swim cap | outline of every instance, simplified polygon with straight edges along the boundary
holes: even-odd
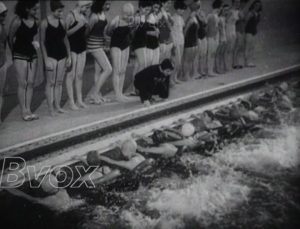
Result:
[[[187,137],[192,136],[195,132],[195,127],[190,123],[186,123],[182,125],[181,132],[183,135],[183,136]]]
[[[260,113],[264,112],[267,110],[265,108],[261,106],[257,106],[254,110],[255,112]]]
[[[287,91],[288,89],[288,84],[285,82],[284,82],[280,84],[279,87],[282,91]]]
[[[93,1],[91,0],[79,0],[77,4],[79,5],[77,6],[84,7],[82,6],[92,5]]]
[[[41,187],[43,191],[49,194],[53,194],[57,192],[58,190],[58,182],[55,176],[51,174],[46,174],[48,175],[45,175],[41,181]]]
[[[129,140],[125,140],[122,145],[121,148],[122,152],[125,153],[129,152],[131,153],[135,153],[137,149],[137,143],[132,139],[127,139]]]
[[[7,11],[7,7],[6,6],[1,0],[0,2],[0,14]]]
[[[258,114],[253,111],[248,111],[246,114],[246,116],[249,120],[254,121],[260,120],[259,119],[259,118]]]

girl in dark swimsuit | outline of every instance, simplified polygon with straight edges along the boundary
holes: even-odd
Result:
[[[146,31],[147,35],[146,39],[147,43],[147,54],[149,62],[149,66],[157,64],[159,64],[160,55],[159,42],[159,31],[157,25],[158,20],[157,19],[157,15],[160,9],[160,2],[157,0],[156,1],[152,1],[152,11],[148,16],[146,22]]]
[[[207,75],[207,49],[208,51],[207,39],[206,34],[207,36],[207,16],[201,7],[200,7],[197,12],[197,14],[196,16],[199,24],[198,35],[198,41],[199,61],[199,66],[200,78]]]
[[[185,41],[184,47],[183,62],[183,81],[187,81],[197,76],[197,71],[198,65],[196,68],[196,62],[198,42],[198,31],[199,25],[196,16],[196,11],[199,6],[195,5],[197,4],[193,4],[189,6],[191,13],[186,21],[186,25],[184,29]]]
[[[7,11],[8,11],[4,3],[0,2],[0,126],[2,122],[1,116],[2,106],[2,100],[3,100],[2,96],[6,78],[6,70],[7,66],[6,57],[6,50],[7,34],[5,28],[5,20],[7,15]]]
[[[246,20],[246,16],[248,13],[249,9],[255,0],[242,1],[240,0],[233,0],[232,3],[234,10],[238,10],[239,11],[238,18],[235,25],[236,29],[236,41],[234,45],[233,54],[233,68],[238,69],[243,68],[243,67],[245,60],[245,32]]]
[[[58,113],[65,113],[66,111],[61,108],[61,104],[62,88],[65,74],[67,69],[70,69],[72,62],[69,41],[67,36],[65,23],[61,19],[63,16],[63,11],[64,5],[59,1],[50,1],[50,7],[52,14],[47,17],[42,23],[41,28],[41,46],[44,60],[47,79],[46,90],[46,94],[49,110],[50,115],[53,116],[55,115],[54,111],[54,107],[56,108]]]
[[[173,41],[171,33],[171,29],[174,23],[169,11],[171,6],[170,7],[171,1],[169,0],[161,0],[161,8],[160,12],[158,16],[158,26],[160,33],[159,39],[160,51],[160,61],[161,61],[167,58],[171,58],[171,51],[173,47]],[[174,81],[174,79],[171,80]]]
[[[106,17],[105,12],[109,11],[110,3],[105,1],[95,1],[91,9],[92,13],[89,20],[89,34],[87,42],[87,50],[93,57],[95,61],[95,74],[94,78],[95,82],[93,86],[88,95],[87,101],[92,104],[99,104],[110,101],[102,96],[101,90],[108,77],[112,74],[112,67],[110,62],[105,52],[106,44],[106,36],[105,32],[108,23]]]
[[[86,61],[86,45],[87,21],[84,15],[90,5],[89,1],[78,1],[76,8],[69,13],[66,18],[67,32],[70,44],[72,61],[72,67],[71,71],[67,74],[66,83],[66,87],[69,100],[69,105],[71,110],[78,110],[80,106],[81,108],[85,108],[88,106],[83,102],[82,95],[82,81],[83,73]],[[75,81],[75,89],[77,100],[77,105],[75,104],[73,87],[74,79]]]
[[[38,30],[38,25],[36,21],[39,16],[39,5],[38,0],[32,1],[27,1],[19,0],[17,3],[15,12],[17,16],[12,22],[10,26],[9,35],[9,44],[13,54],[13,58],[14,66],[16,70],[17,74],[18,86],[18,97],[21,108],[22,117],[24,121],[31,121],[39,118],[37,115],[31,112],[31,104],[33,92],[34,79],[35,77],[37,66],[37,51],[36,51],[39,47],[39,43],[33,39],[37,38]]]
[[[128,64],[129,56],[130,39],[131,31],[130,25],[134,22],[134,6],[130,3],[124,3],[121,16],[117,16],[112,20],[107,29],[108,34],[111,35],[111,43],[110,47],[111,55],[113,66],[113,83],[114,89],[116,96],[116,100],[120,102],[128,102],[133,100],[123,94],[123,89],[125,78],[126,69]]]
[[[245,29],[246,37],[246,42],[245,61],[246,67],[254,67],[256,66],[252,63],[254,48],[255,50],[255,37],[257,33],[257,26],[260,20],[260,16],[262,9],[262,5],[260,0],[256,0],[251,6],[249,12],[246,17],[246,25]]]
[[[151,2],[143,0],[139,0],[139,9],[135,16],[135,30],[134,37],[132,43],[132,49],[134,50],[135,58],[133,74],[132,75],[134,76],[139,72],[149,66],[149,63],[147,53],[146,29],[146,19],[151,11],[151,6],[152,6]],[[134,89],[133,80],[132,82],[129,90],[130,95],[135,95],[137,94]]]

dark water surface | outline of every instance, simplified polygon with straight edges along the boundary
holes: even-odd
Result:
[[[182,159],[191,169],[197,168],[198,172],[189,178],[184,180],[174,174],[171,176],[161,177],[146,187],[141,186],[138,190],[119,194],[126,200],[124,205],[106,207],[90,203],[79,208],[65,213],[54,213],[46,209],[0,192],[1,228],[78,228],[82,229],[105,228],[159,228],[163,229],[176,228],[268,228],[272,229],[279,228],[300,228],[300,149],[299,145],[300,135],[300,120],[295,119],[294,122],[267,128],[273,133],[272,139],[269,135],[257,139],[250,134],[228,145],[221,151],[210,157],[206,157],[192,153],[185,154]],[[6,222],[7,226],[2,227]]]

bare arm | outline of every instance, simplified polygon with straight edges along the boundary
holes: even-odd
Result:
[[[106,33],[108,36],[112,36],[113,31],[117,26],[119,18],[118,16],[116,17],[107,25],[106,29]]]
[[[82,20],[78,21],[77,25],[70,29],[71,26],[75,21],[74,15],[71,13],[70,12],[67,16],[66,21],[67,35],[69,36],[73,34],[81,28],[84,24],[84,22]]]
[[[98,19],[96,14],[93,13],[93,15],[92,13],[88,21],[88,28],[86,34],[87,35],[90,33],[96,23]]]
[[[66,24],[63,20],[62,23],[62,24],[66,32],[66,34],[64,38],[64,43],[66,47],[67,51],[68,58],[72,57],[71,56],[71,52],[69,40],[67,36],[67,29]]]
[[[243,9],[242,8],[242,13],[243,15],[247,15],[247,13],[248,13],[251,6],[256,0],[249,0],[245,5]]]
[[[45,46],[46,36],[46,30],[48,25],[46,20],[45,20],[41,23],[40,34],[40,41],[42,54],[45,62],[48,58],[47,51]]]
[[[15,196],[17,196],[25,199],[31,202],[36,203],[43,204],[43,203],[40,198],[35,198],[25,193],[24,192],[17,189],[11,188],[7,188],[9,189],[5,189],[6,191]]]
[[[21,24],[21,20],[17,17],[15,17],[11,23],[9,28],[8,39],[8,43],[9,47],[13,53],[13,47],[15,36],[16,33]]]
[[[116,161],[109,158],[105,156],[99,156],[99,159],[108,163],[113,164],[111,165],[116,165],[129,170],[133,170],[136,166],[135,164],[133,165],[131,161]]]

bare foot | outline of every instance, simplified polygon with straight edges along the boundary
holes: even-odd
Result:
[[[49,109],[49,115],[53,117],[57,116],[56,115],[56,114],[54,110],[55,109]]]
[[[67,111],[60,107],[61,108],[57,108],[57,112],[63,114],[63,113],[67,113]]]
[[[74,111],[79,110],[79,107],[74,103],[70,103],[69,105],[70,109]]]
[[[81,108],[85,108],[84,109],[89,107],[87,106],[89,105],[87,105],[82,101],[80,102],[78,102],[78,106]]]

